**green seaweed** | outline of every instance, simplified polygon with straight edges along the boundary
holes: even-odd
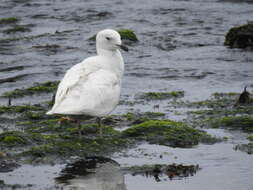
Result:
[[[17,131],[12,131],[10,132],[5,132],[0,134],[0,143],[2,147],[2,145],[11,146],[20,146],[29,144],[29,141],[27,137],[24,133]]]
[[[151,112],[137,113],[133,113],[129,112],[127,113],[122,115],[123,119],[124,117],[130,125],[134,124],[138,124],[143,122],[146,121],[154,119],[161,118],[165,116],[165,113],[159,112]]]
[[[137,42],[138,40],[138,39],[134,31],[129,29],[121,29],[117,30],[121,37],[121,39],[125,40],[134,41],[132,42]],[[95,41],[94,40],[96,39],[96,35],[94,35],[87,40]]]
[[[248,140],[253,141],[253,134],[251,134],[248,136]]]
[[[14,97],[12,98],[22,97],[26,95],[32,95],[38,93],[50,92],[54,92],[57,88],[59,84],[60,81],[46,81],[48,82],[40,83],[35,83],[34,86],[26,88],[18,89],[12,90],[14,91],[5,92],[3,95],[3,97]]]
[[[0,18],[0,24],[11,24],[16,23],[20,20],[18,18],[14,17],[9,17],[5,18]]]
[[[199,142],[208,143],[212,143],[217,141],[217,139],[213,137],[212,137],[205,132],[188,126],[181,122],[177,122],[170,120],[149,120],[137,125],[131,127],[123,131],[123,136],[135,138],[142,140],[145,140],[151,143],[165,145],[173,147],[191,147],[198,144]]]
[[[44,144],[40,145],[34,146],[22,152],[19,156],[24,157],[28,157],[34,159],[38,157],[61,157],[58,159],[62,159],[66,157],[73,156],[101,155],[108,154],[112,152],[118,151],[124,147],[128,146],[129,140],[119,138],[119,135],[111,134],[110,130],[104,130],[104,134],[103,138],[99,137],[89,136],[93,133],[88,133],[80,138],[76,135],[67,135],[56,136],[58,135],[52,136],[44,136],[44,138],[48,140]]]
[[[42,112],[41,112],[28,111],[23,114],[23,119],[32,120],[41,120],[47,117],[44,111]]]
[[[122,39],[133,41],[135,42],[139,40],[138,39],[136,35],[133,30],[127,29],[119,29],[118,31],[121,36]]]
[[[253,117],[251,116],[229,116],[225,117],[217,118],[211,120],[211,126],[215,128],[219,128],[221,127],[233,129],[241,129],[247,132],[252,132],[253,130]]]
[[[184,96],[184,92],[182,91],[173,91],[171,92],[148,92],[143,94],[140,98],[147,100],[161,100],[173,98],[180,98]]]
[[[19,106],[0,106],[0,114],[7,113],[22,113],[30,111],[39,111],[43,110],[43,108],[39,106],[25,105],[21,105]]]
[[[97,124],[93,123],[88,123],[82,124],[79,128],[76,122],[65,120],[62,121],[57,118],[52,119],[45,119],[34,122],[31,120],[20,122],[17,124],[23,126],[25,136],[25,140],[31,143],[23,144],[24,150],[16,155],[17,158],[21,158],[26,160],[35,161],[38,157],[40,162],[48,162],[54,160],[56,157],[60,160],[64,159],[70,156],[79,156],[96,155],[109,154],[120,150],[124,147],[128,146],[131,140],[120,138],[121,132],[116,130],[109,126],[102,126],[103,133],[103,137],[99,137],[99,128]],[[79,131],[81,131],[82,136],[79,138]],[[18,145],[14,143],[13,147],[18,147]]]
[[[198,108],[198,110],[188,111],[188,121],[191,125],[195,125],[203,127],[223,128],[245,130],[243,131],[247,132],[253,131],[252,122],[253,106],[252,97],[250,97],[250,101],[246,104],[242,105],[237,105],[236,103],[239,97],[239,93],[230,92],[228,93],[214,93],[212,99],[196,102],[186,103],[185,106],[189,108]]]

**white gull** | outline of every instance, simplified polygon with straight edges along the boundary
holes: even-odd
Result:
[[[90,57],[75,65],[68,70],[58,86],[57,92],[55,98],[55,102],[51,110],[47,112],[47,114],[78,115],[86,115],[98,117],[100,126],[100,118],[109,114],[113,111],[119,102],[121,87],[121,83],[124,72],[124,61],[119,49],[120,48],[127,51],[128,49],[122,45],[121,38],[118,32],[110,29],[106,29],[99,32],[96,36],[96,43],[97,55]]]

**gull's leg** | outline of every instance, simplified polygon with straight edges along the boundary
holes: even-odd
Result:
[[[103,133],[102,128],[102,122],[100,117],[98,117],[96,119],[98,124],[99,130],[99,134],[101,138],[102,136],[102,131]]]
[[[73,118],[66,116],[68,117],[61,117],[58,122],[61,127],[62,122],[64,121],[68,121],[76,123],[77,125],[79,137],[80,139],[82,135],[81,128],[81,121],[78,119],[71,119]]]
[[[72,122],[76,121],[68,116],[64,117],[61,117],[58,121],[61,126],[61,123],[64,121],[72,121]]]

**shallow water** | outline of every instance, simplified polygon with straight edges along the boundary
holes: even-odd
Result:
[[[208,99],[213,92],[241,92],[245,85],[253,85],[253,51],[230,49],[223,46],[225,33],[233,26],[247,23],[253,17],[252,4],[232,1],[200,0],[185,0],[132,1],[125,1],[115,0],[102,3],[98,0],[89,1],[75,0],[70,1],[60,0],[51,1],[47,0],[36,1],[32,0],[3,0],[0,4],[0,18],[13,16],[21,18],[19,24],[29,26],[31,32],[8,34],[2,32],[11,26],[2,26],[0,30],[0,39],[13,39],[8,41],[0,41],[0,94],[16,88],[31,86],[35,82],[41,82],[61,79],[67,68],[87,57],[95,54],[94,43],[86,40],[100,30],[106,28],[130,28],[135,30],[140,42],[131,44],[129,53],[123,53],[125,61],[125,75],[122,88],[122,99],[132,99],[143,92],[152,91],[166,91],[181,90],[185,91],[185,99],[190,101]],[[158,182],[141,176],[125,175],[125,182],[128,190],[143,189],[164,189],[168,188],[181,189],[235,189],[249,190],[253,188],[252,175],[252,156],[233,149],[234,144],[244,142],[245,136],[238,132],[233,133],[226,131],[224,136],[232,136],[233,140],[213,145],[201,145],[192,149],[174,149],[166,147],[145,144],[122,155],[114,155],[113,159],[121,164],[168,163],[172,162],[189,164],[190,163],[199,164],[202,169],[196,175],[186,179]],[[36,184],[35,188],[54,188],[54,180],[63,166],[23,166],[12,173],[0,173],[0,178],[8,184],[22,183],[27,184],[31,183]],[[139,104],[131,106],[127,105],[119,105],[113,113],[124,113],[128,111],[153,111],[154,102],[143,105]],[[51,95],[43,94],[39,96],[28,97],[13,100],[14,104],[33,103],[51,100]],[[185,117],[184,113],[180,116],[173,115],[168,104],[162,101],[159,110],[168,112],[166,117],[179,120]],[[146,157],[138,151],[135,156],[130,152],[139,148],[152,155]],[[39,48],[35,46],[47,44],[60,46],[50,48]],[[7,99],[0,99],[0,104],[7,105]],[[168,151],[161,159],[156,156]],[[31,174],[33,181],[29,180],[27,173]],[[225,131],[218,131],[219,135]]]

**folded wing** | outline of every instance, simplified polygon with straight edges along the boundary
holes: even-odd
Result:
[[[115,73],[92,64],[86,65],[81,63],[76,65],[69,69],[60,83],[57,91],[55,99],[55,103],[51,111],[48,112],[48,114],[52,114],[56,113],[61,114],[77,115],[84,114],[95,116],[102,116],[107,114],[111,112],[116,106],[119,100],[120,90],[120,80]]]

